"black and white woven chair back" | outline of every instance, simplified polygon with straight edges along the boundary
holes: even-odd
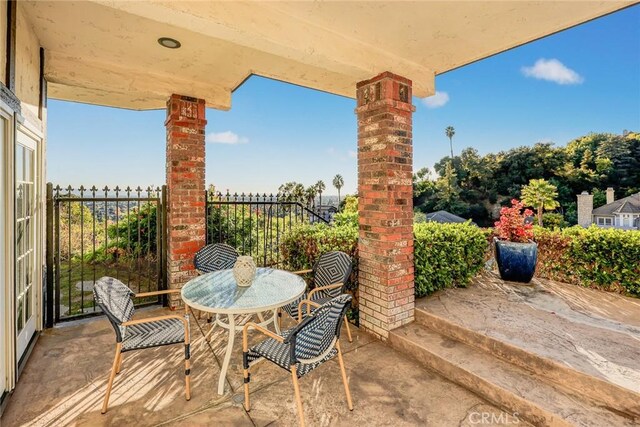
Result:
[[[117,341],[121,342],[125,331],[121,324],[128,321],[133,317],[135,310],[132,298],[135,294],[123,283],[117,279],[106,276],[99,279],[95,282],[93,292],[96,303],[106,315],[109,320],[116,331]]]
[[[339,338],[340,330],[345,313],[353,297],[347,294],[343,294],[332,299],[314,311],[312,315],[299,324],[292,333],[295,337],[292,356],[295,362],[310,363],[325,356],[328,351],[332,350],[336,342]]]
[[[222,243],[217,243],[205,246],[196,253],[194,260],[195,269],[203,273],[207,273],[227,269],[231,269],[234,265],[239,255],[236,249],[229,245]]]
[[[315,287],[319,287],[331,285],[337,283],[342,283],[343,287],[329,290],[321,292],[324,297],[336,297],[344,292],[344,288],[352,270],[352,258],[343,252],[337,251],[333,251],[322,254],[317,261],[313,268],[314,274],[314,283]]]

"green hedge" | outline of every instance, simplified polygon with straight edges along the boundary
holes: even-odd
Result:
[[[484,264],[489,232],[478,227],[466,223],[460,224],[443,224],[428,222],[414,225],[415,295],[419,297],[430,294],[440,289],[455,286],[466,286],[475,275],[480,271]]]
[[[486,253],[489,231],[467,224],[420,223],[414,225],[414,237],[415,293],[418,297],[427,295],[437,290],[453,286],[465,286],[478,271],[483,267]],[[285,269],[296,270],[311,268],[316,260],[322,253],[335,250],[343,251],[354,258],[354,271],[357,271],[357,249],[358,233],[357,222],[346,221],[330,226],[325,224],[305,225],[296,227],[284,237],[281,246],[281,253]],[[354,273],[348,287],[352,292],[357,288],[357,279]]]
[[[539,246],[539,258],[537,276],[585,286],[626,293],[636,297],[640,296],[640,231],[626,231],[615,229],[602,229],[595,226],[584,228],[577,226],[558,231],[551,231],[539,228],[535,228],[535,238]]]
[[[284,237],[281,243],[281,254],[285,269],[294,270],[310,269],[318,257],[323,253],[331,251],[343,251],[355,259],[357,255],[358,228],[350,225],[340,226],[332,226],[322,223],[312,225],[308,224],[295,227],[288,233]]]
[[[584,286],[625,293],[632,296],[640,297],[640,231],[625,231],[613,229],[601,229],[594,226],[587,229],[576,227],[553,231],[535,226],[535,239],[540,247],[536,276]],[[492,245],[487,244],[492,231],[465,224],[418,223],[414,228],[415,295],[421,297],[450,286],[465,286],[481,269]],[[296,270],[311,268],[316,259],[324,252],[338,250],[345,252],[354,258],[354,271],[357,272],[357,252],[358,230],[357,223],[352,216],[345,216],[339,223],[332,226],[321,224],[298,226],[286,235],[282,242],[281,251],[285,269]],[[354,273],[348,287],[356,297],[357,278]]]
[[[331,226],[323,223],[301,225],[294,228],[284,236],[280,246],[284,269],[292,271],[310,269],[321,254],[331,251],[343,251],[353,258],[353,272],[346,286],[353,296],[352,307],[346,315],[358,325],[357,277],[358,265],[357,249],[358,235],[357,216],[355,222],[351,219],[342,214],[340,225],[335,224]],[[314,286],[311,275],[308,280],[312,288]]]

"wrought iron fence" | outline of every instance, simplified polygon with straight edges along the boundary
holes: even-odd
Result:
[[[101,313],[94,301],[92,291],[96,280],[103,276],[115,277],[127,284],[134,291],[143,293],[164,288],[166,274],[165,225],[166,187],[109,188],[61,187],[47,183],[47,309],[46,322],[49,327],[57,321]],[[136,305],[158,303],[159,299],[155,297],[137,300]]]
[[[206,191],[206,243],[226,243],[236,248],[241,254],[253,256],[261,266],[276,266],[281,262],[279,248],[282,235],[297,225],[307,223],[329,222],[327,218],[314,211],[312,206],[308,206],[286,194],[235,194]]]

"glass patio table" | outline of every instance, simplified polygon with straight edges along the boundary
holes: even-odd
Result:
[[[188,307],[205,312],[215,314],[215,322],[209,332],[204,336],[207,340],[216,325],[228,330],[228,341],[218,384],[218,395],[224,394],[224,385],[234,343],[236,332],[242,331],[241,325],[237,325],[235,316],[245,314],[256,314],[260,321],[259,325],[265,327],[272,322],[277,333],[280,333],[277,314],[278,309],[294,301],[304,294],[306,288],[306,284],[302,277],[286,271],[267,268],[258,268],[255,279],[250,287],[237,286],[232,270],[222,270],[201,275],[187,282],[181,290],[181,297]],[[265,320],[262,313],[271,312],[272,316]],[[223,316],[227,316],[227,322],[223,322]]]

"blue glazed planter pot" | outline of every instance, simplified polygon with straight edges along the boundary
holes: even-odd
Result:
[[[503,280],[516,282],[529,283],[534,276],[537,260],[537,245],[535,242],[525,243],[520,243],[504,241],[495,239],[495,254],[500,274],[500,276]]]

